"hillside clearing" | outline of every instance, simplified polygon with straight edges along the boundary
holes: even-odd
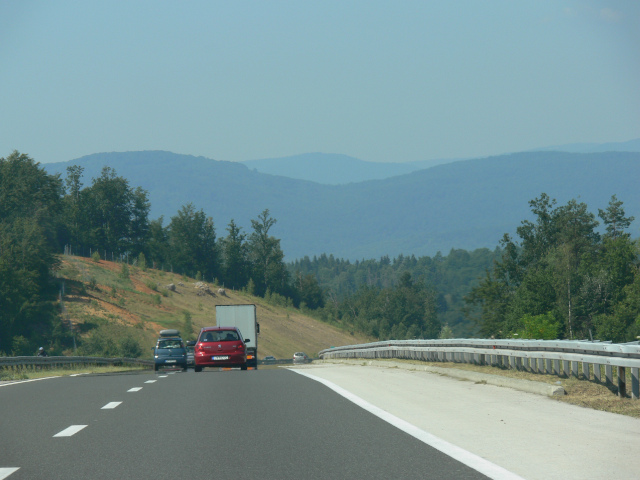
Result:
[[[80,337],[88,335],[96,327],[103,326],[121,331],[122,335],[132,336],[143,346],[144,358],[151,358],[151,350],[160,329],[175,328],[181,331],[185,339],[194,338],[202,327],[215,325],[215,305],[256,304],[258,319],[261,329],[259,339],[259,359],[269,354],[279,358],[291,358],[296,351],[303,351],[311,356],[328,347],[369,342],[373,340],[362,335],[349,333],[310,317],[295,308],[270,305],[263,299],[243,292],[224,289],[223,293],[220,285],[201,283],[201,288],[196,288],[197,280],[173,273],[128,266],[128,278],[123,272],[123,264],[102,260],[97,262],[81,257],[63,256],[61,260],[62,264],[57,274],[64,291],[63,301],[65,322],[71,325]],[[191,320],[192,332],[185,331],[185,321],[188,316]],[[175,290],[170,290],[169,285],[175,285]]]

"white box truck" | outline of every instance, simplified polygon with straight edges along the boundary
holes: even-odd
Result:
[[[247,348],[247,366],[257,368],[258,356],[258,343],[259,325],[256,314],[256,305],[252,304],[244,304],[242,305],[216,305],[216,326],[220,327],[233,326],[237,327],[240,331],[245,341]]]

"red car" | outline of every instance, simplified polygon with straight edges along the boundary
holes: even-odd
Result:
[[[195,365],[195,372],[201,372],[204,367],[239,367],[243,370],[247,370],[247,355],[245,342],[238,328],[234,327],[204,327],[201,330],[194,349]]]

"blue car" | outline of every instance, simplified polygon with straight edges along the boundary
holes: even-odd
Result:
[[[154,348],[154,370],[157,371],[162,367],[169,368],[180,368],[187,371],[187,351],[184,343],[177,330],[162,330]]]

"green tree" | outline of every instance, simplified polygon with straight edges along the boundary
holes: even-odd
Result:
[[[440,332],[438,336],[438,339],[447,339],[454,338],[454,335],[452,330],[449,326],[449,325],[445,323],[442,327]]]
[[[560,207],[554,212],[554,221],[557,233],[556,242],[550,255],[550,266],[554,273],[557,305],[565,320],[565,335],[572,339],[575,333],[584,337],[585,331],[585,326],[577,314],[581,307],[577,303],[583,275],[582,263],[595,257],[600,238],[599,234],[595,230],[598,225],[594,215],[587,211],[587,205],[571,200],[566,206]]]
[[[21,337],[41,343],[44,338],[52,339],[54,327],[59,320],[55,306],[57,292],[52,273],[59,266],[55,253],[58,247],[56,240],[61,207],[62,184],[58,176],[50,176],[28,155],[15,151],[6,158],[0,158],[0,351],[7,353],[12,351],[14,338]]]
[[[146,271],[147,269],[147,265],[146,258],[143,252],[141,252],[138,256],[137,262],[137,266],[143,271]]]
[[[605,236],[609,238],[615,239],[621,236],[629,237],[629,234],[625,230],[629,228],[635,217],[626,217],[624,209],[622,208],[623,202],[617,199],[616,195],[613,195],[606,210],[598,209],[598,216],[602,219],[603,223],[606,227],[606,232]]]
[[[466,305],[463,311],[468,316],[472,316],[477,324],[481,335],[488,337],[503,338],[509,330],[509,318],[516,292],[522,282],[523,270],[520,264],[518,247],[506,233],[501,242],[503,248],[501,258],[494,261],[493,269],[486,268],[484,275],[464,298]]]
[[[263,296],[268,289],[279,294],[288,294],[289,274],[283,261],[284,254],[280,247],[280,240],[274,237],[269,234],[270,230],[277,221],[269,216],[269,210],[266,209],[259,215],[257,220],[251,220],[253,231],[250,236],[249,241],[249,255],[252,265],[255,284],[258,295]]]
[[[102,171],[100,177],[93,179],[92,186],[84,190],[86,208],[85,212],[89,220],[89,227],[86,240],[93,248],[118,254],[126,252],[129,245],[128,238],[131,213],[130,208],[131,194],[127,180],[117,176],[115,170],[110,167],[105,166]]]
[[[640,333],[640,270],[636,267],[634,270],[634,277],[633,281],[624,287],[621,300],[613,306],[611,313],[606,314],[596,315],[594,319],[595,334],[598,339],[607,341],[622,342],[635,341]]]
[[[67,224],[79,211],[81,222],[79,237],[82,244],[92,248],[118,255],[127,253],[136,256],[143,251],[149,236],[149,228],[148,215],[150,207],[147,192],[139,187],[132,189],[126,179],[118,176],[115,170],[105,165],[99,178],[94,178],[91,186],[80,191],[79,200],[72,199],[80,187],[79,179],[82,173],[81,168],[69,171],[68,184],[71,188],[65,199]],[[73,233],[75,227],[68,224],[67,228]]]
[[[475,287],[467,298],[469,306],[480,310],[481,332],[495,336],[501,336],[523,329],[523,318],[551,313],[556,321],[562,319],[560,333],[571,338],[588,334],[589,318],[585,313],[590,305],[584,304],[586,291],[596,284],[591,283],[586,288],[583,284],[588,275],[593,272],[601,251],[601,239],[596,230],[598,223],[585,204],[572,200],[563,206],[556,206],[556,201],[543,194],[529,203],[535,217],[534,221],[525,220],[516,231],[521,240],[520,245],[510,241],[503,241],[504,253],[501,261],[496,262],[491,272]]]
[[[150,221],[149,228],[149,236],[146,245],[146,251],[152,264],[153,268],[162,268],[169,260],[169,254],[168,233],[167,229],[163,227],[164,218],[162,216],[157,219]]]
[[[559,322],[555,319],[554,315],[550,313],[538,315],[524,315],[521,320],[523,328],[516,333],[517,337],[521,339],[534,339],[551,340],[558,339],[560,328]]]
[[[307,308],[314,310],[324,307],[324,297],[322,289],[321,289],[315,276],[309,274],[307,275],[303,275],[298,271],[295,277],[295,286],[300,304],[304,304]]]
[[[125,336],[118,340],[118,356],[125,358],[139,358],[143,352],[138,341],[133,338],[129,336]]]
[[[82,243],[82,232],[85,227],[84,222],[83,208],[81,191],[83,185],[81,181],[84,169],[83,167],[76,165],[67,167],[67,177],[65,181],[67,195],[63,198],[64,212],[64,218],[69,234],[69,242],[76,247]]]
[[[246,242],[246,234],[242,233],[242,229],[236,225],[232,218],[227,228],[228,235],[221,241],[223,261],[223,277],[225,286],[236,289],[242,289],[247,283],[249,278],[250,268],[248,257],[248,246]]]
[[[130,192],[130,210],[128,238],[128,252],[135,257],[143,252],[149,239],[150,231],[150,224],[148,218],[150,207],[150,203],[148,199],[148,192],[140,187],[137,187]]]
[[[415,282],[409,272],[404,272],[401,277],[396,288],[389,289],[389,299],[385,309],[393,326],[397,326],[399,338],[437,338],[442,326],[437,317],[436,300],[435,292],[428,288],[421,282]]]
[[[180,270],[184,273],[193,277],[199,270],[204,277],[209,279],[218,276],[219,264],[219,254],[216,242],[216,235],[213,220],[205,215],[202,210],[197,211],[191,202],[181,208],[176,216],[172,217],[168,230],[169,257],[174,269]]]

